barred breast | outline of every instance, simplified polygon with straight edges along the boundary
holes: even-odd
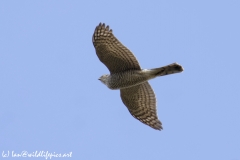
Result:
[[[148,74],[142,74],[144,73],[140,70],[131,70],[127,71],[118,73],[111,74],[109,77],[108,83],[108,87],[111,89],[118,89],[127,88],[138,85],[145,82],[149,80],[149,76],[146,75]]]

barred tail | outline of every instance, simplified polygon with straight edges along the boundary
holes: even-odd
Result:
[[[151,73],[155,76],[163,76],[176,73],[179,73],[183,71],[183,67],[180,65],[176,63],[174,63],[163,67],[151,69]]]

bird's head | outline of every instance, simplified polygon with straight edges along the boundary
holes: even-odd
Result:
[[[97,80],[99,80],[103,83],[108,86],[108,79],[109,75],[107,74],[103,75]]]

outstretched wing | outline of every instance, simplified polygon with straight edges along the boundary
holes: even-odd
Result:
[[[102,63],[104,63],[111,73],[115,73],[124,71],[129,70],[139,70],[141,69],[139,64],[137,60],[130,50],[129,50],[123,45],[119,42],[117,38],[113,35],[112,30],[109,30],[109,26],[105,26],[104,22],[103,24],[100,23],[96,28],[92,38],[93,44],[95,48],[98,57]]]
[[[132,116],[139,120],[143,123],[157,130],[159,130],[163,129],[162,127],[162,123],[158,120],[156,106],[156,100],[154,92],[148,82],[132,87],[123,89],[120,89],[121,97],[121,98],[123,102],[127,107]]]

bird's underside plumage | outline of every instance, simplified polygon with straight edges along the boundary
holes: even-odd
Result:
[[[109,30],[109,26],[100,23],[96,28],[92,39],[97,55],[99,59],[110,71],[110,75],[105,77],[107,79],[101,81],[105,84],[111,89],[120,89],[121,99],[132,115],[134,117],[145,124],[155,129],[160,130],[162,129],[162,123],[158,119],[156,108],[156,100],[154,92],[150,85],[147,81],[154,78],[158,76],[163,76],[169,74],[178,73],[184,70],[179,64],[175,63],[163,67],[146,70],[142,70],[137,60],[130,50],[120,43],[117,38],[113,35],[112,30]]]
[[[146,70],[130,70],[122,72],[114,73],[112,73],[108,78],[108,82],[105,84],[111,89],[121,89],[130,87],[138,85],[148,81],[149,80],[155,78],[159,76],[164,76],[169,74],[178,73],[182,71],[182,67],[177,64],[178,63],[174,63],[163,67]]]

